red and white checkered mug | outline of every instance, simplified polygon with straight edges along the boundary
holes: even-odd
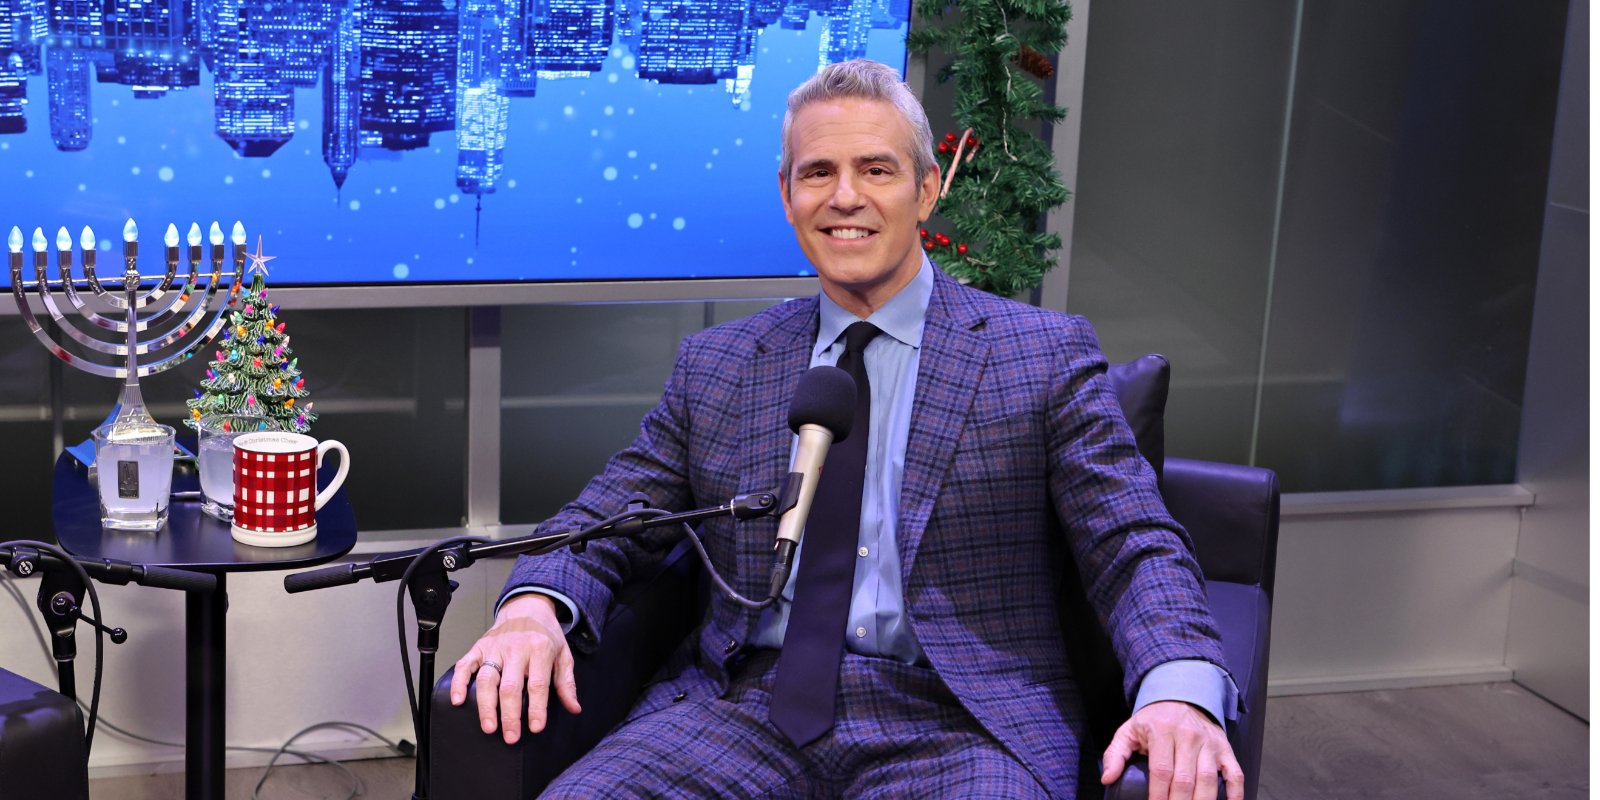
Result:
[[[287,432],[264,431],[244,434],[234,438],[234,515],[232,533],[234,539],[249,545],[273,547],[293,546],[311,541],[317,534],[315,515],[343,484],[349,470],[349,453],[342,443],[332,440],[319,443],[311,436]],[[319,493],[316,488],[316,475],[325,454],[332,448],[341,453],[337,472],[327,487]]]

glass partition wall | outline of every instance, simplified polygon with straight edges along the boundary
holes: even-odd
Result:
[[[1162,351],[1174,364],[1167,430],[1170,454],[1269,466],[1279,472],[1286,491],[1324,491],[1512,482],[1567,3],[1230,0],[1202,5],[1120,0],[1093,4],[1089,35],[1068,309],[1094,320],[1113,360]]]

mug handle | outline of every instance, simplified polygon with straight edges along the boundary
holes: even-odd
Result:
[[[348,473],[350,456],[346,447],[337,440],[325,440],[318,445],[316,465],[320,471],[326,452],[331,449],[337,449],[341,454],[340,462],[336,474],[330,482],[328,486],[317,494],[314,506],[315,510],[321,510],[332,497],[341,487]]]

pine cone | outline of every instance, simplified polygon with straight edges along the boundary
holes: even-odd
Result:
[[[1024,45],[1020,50],[1016,58],[1016,62],[1021,68],[1042,80],[1047,79],[1053,76],[1055,69],[1047,56]]]

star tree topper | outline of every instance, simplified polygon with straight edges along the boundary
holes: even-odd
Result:
[[[262,254],[262,237],[258,235],[258,240],[256,252],[246,254],[250,261],[248,272],[253,275],[258,272],[263,275],[269,274],[265,262],[275,259],[277,256],[266,256]]]

